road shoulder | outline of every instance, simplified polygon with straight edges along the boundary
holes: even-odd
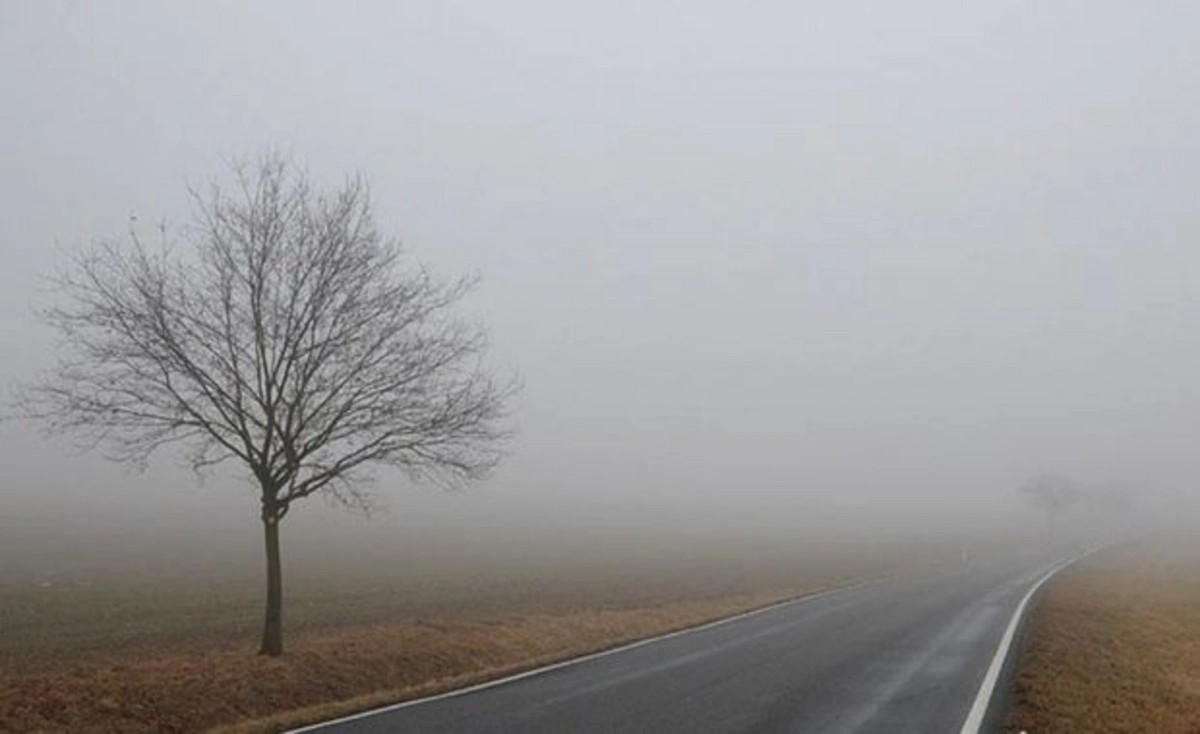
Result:
[[[1149,731],[1184,732],[1200,730],[1200,580],[1200,549],[1193,546],[1159,544],[1126,545],[1101,552],[1060,573],[1041,597],[1031,615],[1028,640],[1011,689],[1012,706],[1005,725],[1007,731],[1049,732],[1066,731],[1111,732]]]

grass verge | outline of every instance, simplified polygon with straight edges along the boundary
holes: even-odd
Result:
[[[804,593],[929,565],[959,562],[959,544],[943,541],[761,543],[757,545],[699,542],[689,543],[562,544],[551,555],[525,554],[431,562],[421,566],[361,563],[332,573],[296,573],[287,608],[287,654],[274,661],[253,656],[261,600],[257,587],[240,583],[238,574],[189,574],[172,581],[135,573],[111,578],[56,575],[50,582],[0,585],[0,731],[197,731],[227,726],[233,731],[273,731],[470,684],[723,617]]]
[[[792,588],[785,593],[740,595],[671,602],[637,608],[520,615],[487,620],[421,620],[322,631],[297,638],[284,658],[273,660],[247,655],[244,649],[173,655],[124,663],[89,664],[0,677],[0,728],[16,731],[194,731],[224,726],[226,732],[274,731],[485,680],[769,604],[804,591]]]
[[[1090,557],[1057,576],[1036,607],[1031,622],[1029,642],[1019,663],[1006,730],[1039,734],[1059,732],[1200,732],[1200,553],[1194,548],[1136,545],[1113,548]]]

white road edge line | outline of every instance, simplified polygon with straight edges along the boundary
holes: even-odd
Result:
[[[1106,547],[1101,546],[1069,559],[1053,567],[1032,586],[1019,603],[1006,629],[961,729],[959,734],[979,734],[1005,662],[1010,654],[1015,635],[1029,602],[1039,589],[1061,570]]]
[[[789,606],[805,603],[835,594],[894,580],[894,575],[851,583],[847,585],[810,593],[772,603],[768,605],[704,623],[558,662],[519,673],[469,686],[402,702],[290,730],[286,734],[300,734],[318,731],[323,728],[440,700],[469,694],[536,676],[567,667],[623,652],[676,637],[697,632],[737,621]]]

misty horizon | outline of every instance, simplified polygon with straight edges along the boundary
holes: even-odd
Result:
[[[1183,4],[1133,10],[1112,2],[1074,9],[1029,4],[969,10],[936,2],[879,11],[846,4],[816,17],[783,3],[736,10],[715,4],[577,8],[531,1],[500,7],[375,8],[370,24],[342,10],[302,4],[176,8],[130,3],[122,13],[76,4],[5,5],[0,11],[0,78],[7,93],[0,131],[6,216],[0,220],[0,323],[4,341],[0,383],[9,386],[49,365],[53,336],[31,314],[55,299],[45,279],[66,254],[99,240],[187,225],[188,187],[228,181],[227,160],[274,147],[294,156],[322,186],[358,170],[370,180],[379,225],[439,273],[482,275],[467,311],[491,328],[495,365],[520,372],[527,388],[514,409],[520,429],[506,464],[489,480],[450,497],[387,473],[376,483],[386,528],[654,527],[819,528],[830,523],[1037,521],[1015,491],[1033,473],[1061,470],[1085,484],[1132,481],[1155,507],[1196,498],[1200,341],[1189,337],[1200,313],[1194,197],[1200,150],[1192,132],[1199,107],[1186,93],[1200,68],[1190,30],[1199,10]],[[256,498],[239,473],[221,470],[203,482],[166,456],[141,475],[40,437],[30,424],[0,423],[6,526],[64,534],[76,522],[114,529],[251,526]],[[360,532],[364,521],[311,501],[293,516],[303,532]]]

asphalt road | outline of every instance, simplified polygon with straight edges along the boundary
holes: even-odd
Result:
[[[920,575],[826,593],[724,623],[673,636],[498,685],[404,705],[310,729],[328,734],[472,732],[652,732],[656,734],[707,732],[918,732],[922,734],[959,731],[1007,626],[1022,597],[1059,559],[1026,554],[973,562]]]

